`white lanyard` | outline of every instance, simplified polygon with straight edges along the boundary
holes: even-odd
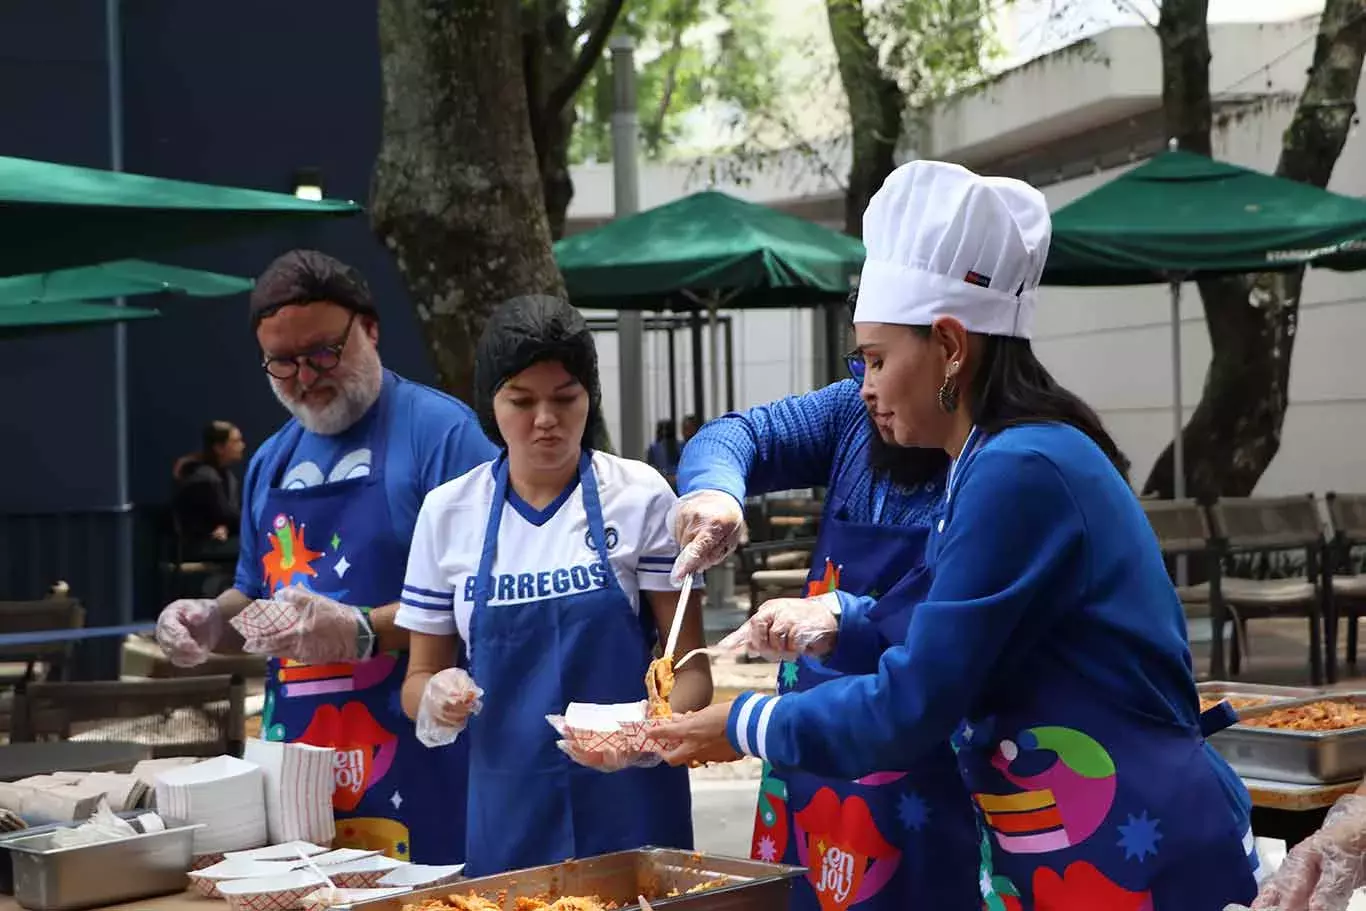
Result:
[[[982,442],[978,428],[975,424],[971,429],[957,458],[952,461],[948,471],[946,483],[946,504],[950,502],[955,489],[955,483],[959,480],[958,471],[960,465]]]

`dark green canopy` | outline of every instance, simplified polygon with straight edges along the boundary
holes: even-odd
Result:
[[[0,303],[0,337],[29,334],[38,331],[72,327],[84,324],[102,324],[158,317],[159,311],[148,308],[123,307],[77,302],[60,302],[56,303]]]
[[[1345,270],[1366,268],[1366,201],[1177,150],[1164,152],[1053,213],[1053,238],[1044,279],[1045,284],[1098,286],[1165,282],[1174,277],[1266,271],[1310,264]]]
[[[138,260],[124,260],[92,266],[0,278],[0,304],[50,304],[60,302],[89,301],[158,293],[182,294],[194,297],[221,297],[249,291],[254,283],[249,279],[218,273],[183,268]]]
[[[20,275],[139,256],[317,218],[353,215],[363,210],[355,203],[335,200],[309,201],[287,194],[194,183],[0,156],[0,275]]]
[[[723,306],[731,308],[807,306],[844,299],[863,263],[865,249],[857,239],[798,217],[714,191],[705,191],[561,240],[555,246],[555,255],[572,302],[580,308],[696,310],[696,298],[719,296]]]

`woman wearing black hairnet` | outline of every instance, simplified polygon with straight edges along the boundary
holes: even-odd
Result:
[[[562,714],[569,703],[625,704],[646,698],[644,679],[653,639],[666,639],[678,598],[669,573],[678,550],[668,523],[675,493],[650,466],[593,449],[603,435],[596,353],[591,333],[579,312],[562,300],[536,296],[509,300],[492,315],[479,342],[475,365],[476,407],[486,434],[504,449],[500,457],[430,492],[417,519],[397,624],[413,634],[402,703],[426,743],[450,742],[468,723],[471,753],[466,875],[483,875],[649,845],[692,848],[691,805],[687,769],[634,766],[642,757],[575,753],[558,744],[545,716]],[[713,687],[706,661],[679,670],[670,703],[677,713],[708,705]],[[685,616],[677,652],[703,645],[701,615],[695,604]],[[458,643],[470,653],[469,673],[455,666]]]

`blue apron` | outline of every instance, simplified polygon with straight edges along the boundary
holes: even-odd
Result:
[[[650,659],[650,641],[641,630],[647,608],[637,614],[611,568],[591,452],[580,459],[579,476],[594,554],[603,568],[604,587],[593,591],[516,604],[489,606],[490,588],[508,482],[506,456],[494,463],[495,486],[476,581],[471,627],[471,672],[485,693],[481,712],[471,720],[468,733],[472,787],[469,798],[467,876],[481,876],[650,845],[690,850],[693,843],[689,770],[664,766],[605,773],[577,765],[559,751],[545,715],[562,714],[570,702],[613,704],[646,699],[644,679]]]
[[[1199,727],[1147,715],[1123,704],[1096,697],[1083,680],[1061,663],[1039,663],[1027,685],[988,696],[986,710],[962,721],[952,741],[979,819],[981,906],[990,911],[1213,911],[1233,902],[1250,903],[1256,893],[1255,858],[1247,810],[1219,773],[1223,762],[1204,739],[1236,720],[1225,703],[1201,715]],[[928,549],[931,568],[946,524],[951,521],[957,468],[982,440],[975,429],[950,475],[945,510]]]
[[[335,845],[381,851],[397,859],[432,864],[459,863],[463,858],[468,746],[462,742],[434,751],[422,746],[400,705],[400,691],[407,667],[407,653],[388,653],[360,662],[313,665],[271,659],[268,666],[262,737],[336,748],[334,807],[337,830]],[[302,489],[280,490],[280,480],[304,431],[296,421],[285,429],[276,464],[262,466],[262,476],[271,479],[256,538],[265,583],[270,592],[295,583],[344,603],[368,608],[396,602],[402,589],[410,541],[396,539],[384,483],[390,416],[388,384],[378,400],[367,444],[373,456],[369,475]]]
[[[792,770],[776,773],[766,764],[756,814],[752,858],[808,866],[808,875],[794,884],[792,911],[940,911],[974,907],[978,898],[976,829],[971,805],[964,791],[952,750],[947,743],[903,772],[878,772],[850,783]],[[922,564],[928,528],[878,523],[889,484],[875,480],[872,524],[847,520],[848,474],[844,474],[830,491],[812,561],[807,594],[818,594],[836,587],[855,594],[881,594],[912,572],[921,575],[922,591],[928,588],[928,575]],[[780,665],[778,692],[801,692],[843,675],[818,661],[803,658]],[[872,616],[889,642],[903,642],[912,610],[903,609],[881,615],[875,607]],[[869,655],[869,672],[879,656]]]

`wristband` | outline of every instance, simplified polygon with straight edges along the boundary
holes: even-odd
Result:
[[[369,611],[357,608],[361,620],[357,628],[357,652],[358,660],[370,660],[377,645],[377,636],[369,615]]]

